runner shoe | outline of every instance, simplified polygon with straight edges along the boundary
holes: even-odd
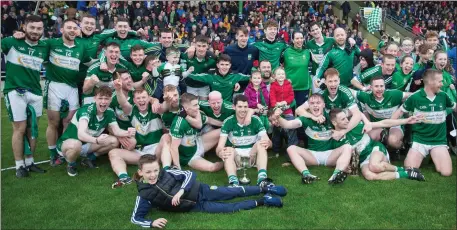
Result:
[[[120,188],[132,183],[133,182],[132,178],[128,177],[124,178],[118,180],[112,184],[112,189]]]
[[[408,175],[408,179],[420,181],[425,181],[425,178],[421,172],[416,168],[410,168],[406,169],[406,171]]]
[[[264,188],[264,187],[266,188],[275,186],[275,184],[274,184],[272,179],[268,178],[266,178],[262,180],[258,185],[259,187]]]
[[[285,187],[281,186],[270,186],[266,188],[266,193],[269,193],[275,195],[282,196],[286,196],[287,194],[287,189]]]
[[[302,175],[302,182],[305,184],[310,184],[318,180],[320,180],[320,178],[311,174],[305,174],[307,175]]]
[[[95,161],[88,159],[90,158],[86,158],[81,161],[81,165],[85,166],[89,168],[98,168],[98,167],[95,162]]]
[[[72,177],[77,176],[78,174],[76,167],[72,166],[68,165],[70,166],[67,166],[67,174]]]
[[[17,178],[21,178],[28,177],[29,175],[29,173],[27,169],[23,166],[22,166],[18,169],[16,169],[16,176]]]
[[[33,162],[32,164],[26,167],[29,172],[44,173],[47,171],[45,170],[40,168],[36,165]]]
[[[336,184],[343,183],[347,177],[347,173],[346,173],[342,171],[341,171],[337,173],[332,175],[328,181],[329,184]]]
[[[264,201],[264,205],[267,206],[278,207],[282,207],[283,205],[283,203],[280,197],[276,197],[269,194],[267,194],[263,196]]]

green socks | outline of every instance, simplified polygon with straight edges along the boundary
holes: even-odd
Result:
[[[396,166],[395,172],[405,171],[404,167],[402,167]]]
[[[87,155],[87,158],[91,160],[92,161],[96,160],[96,156],[95,153],[91,153]]]
[[[311,173],[310,172],[309,170],[304,170],[301,172],[303,176],[305,176]]]
[[[230,184],[235,185],[239,185],[239,181],[237,177],[238,176],[233,175],[229,175],[231,176],[228,176],[229,182]]]
[[[408,175],[406,171],[398,171],[400,172],[396,172],[396,177],[397,179],[404,178],[408,178]]]
[[[169,170],[170,168],[170,166],[164,166],[163,169],[165,170]]]
[[[257,184],[258,184],[263,180],[266,178],[267,178],[267,170],[263,169],[261,169],[258,171],[258,175]]]
[[[342,171],[338,169],[335,169],[333,173],[333,175],[337,174],[338,173]]]
[[[58,152],[57,154],[56,146],[48,146],[48,148],[50,152],[50,158],[53,159],[57,156]]]
[[[125,172],[121,172],[118,177],[120,178],[118,179],[122,179],[127,178],[129,177],[127,173]]]

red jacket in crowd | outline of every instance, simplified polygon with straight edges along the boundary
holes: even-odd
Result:
[[[275,80],[272,84],[271,82],[270,93],[270,106],[271,108],[275,107],[275,106],[277,102],[286,101],[288,106],[289,105],[293,102],[294,98],[294,94],[292,86],[290,81],[289,80],[285,80],[282,86],[276,81]],[[292,114],[292,109],[288,108],[290,109],[285,110],[283,114]]]

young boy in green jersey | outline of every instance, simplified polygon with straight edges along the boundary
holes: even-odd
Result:
[[[423,75],[424,88],[420,89],[409,97],[402,106],[393,114],[392,119],[399,119],[406,111],[415,115],[423,115],[422,123],[414,124],[412,127],[413,143],[407,155],[404,163],[406,167],[410,167],[419,168],[424,158],[430,155],[433,160],[437,171],[443,176],[451,176],[453,165],[448,151],[446,130],[446,123],[447,109],[457,110],[456,104],[451,100],[447,94],[441,91],[443,84],[443,73],[439,70],[431,69],[427,69]]]
[[[116,121],[114,111],[108,106],[111,103],[112,91],[107,85],[96,89],[94,98],[95,102],[84,106],[77,110],[71,122],[63,134],[59,139],[57,143],[57,150],[60,155],[64,156],[68,163],[67,172],[69,176],[76,176],[78,173],[76,167],[76,161],[79,156],[88,156],[83,161],[84,165],[93,165],[97,155],[106,154],[112,149],[118,147],[119,143],[116,137],[131,137],[135,135],[135,129],[124,130],[120,129]],[[102,133],[108,126],[114,136]]]

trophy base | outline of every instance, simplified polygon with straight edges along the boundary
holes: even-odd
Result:
[[[243,177],[245,178],[242,178],[239,180],[240,184],[245,185],[246,185],[250,184],[251,180],[249,178]]]

